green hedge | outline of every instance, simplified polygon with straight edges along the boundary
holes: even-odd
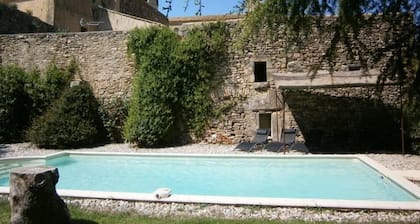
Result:
[[[51,104],[55,100],[60,96],[63,90],[68,86],[71,79],[77,68],[76,62],[72,61],[70,65],[65,68],[59,68],[53,64],[50,64],[45,74],[41,74],[38,70],[27,72],[16,66],[0,66],[0,143],[24,142],[25,132],[30,126],[34,118],[40,116]]]
[[[407,121],[408,131],[410,142],[410,147],[412,151],[418,154],[420,154],[420,96],[417,96],[412,98],[411,102],[407,103],[405,110],[406,119]]]
[[[190,30],[185,38],[180,37],[168,28],[164,27],[152,27],[144,29],[137,29],[131,32],[129,44],[129,52],[135,54],[137,69],[132,96],[129,107],[128,119],[124,129],[124,136],[127,141],[138,144],[140,146],[152,147],[177,143],[185,132],[190,132],[196,137],[200,136],[207,124],[207,120],[214,114],[213,103],[209,92],[217,86],[219,65],[223,63],[226,55],[226,44],[227,30],[225,24],[217,23]]]
[[[30,126],[34,118],[42,114],[61,93],[68,84],[75,70],[75,65],[73,62],[68,68],[61,69],[52,64],[48,68],[45,74],[41,74],[39,71],[25,72],[23,69],[16,66],[0,66],[0,143],[4,143],[19,142],[24,140],[25,133],[26,129]]]
[[[36,119],[28,134],[28,139],[39,147],[48,148],[55,148],[59,149],[66,148],[73,148],[92,145],[105,140],[105,130],[98,112],[99,105],[87,83],[81,83],[80,85],[69,88],[64,91],[62,95],[44,115]]]
[[[29,120],[31,115],[32,103],[32,99],[30,95],[26,90],[28,77],[24,70],[14,66],[9,66],[7,67],[0,67],[0,143],[14,142],[19,141],[22,139],[24,129],[30,124]]]
[[[153,27],[145,29],[137,29],[131,33],[131,39],[129,44],[130,50],[136,54],[137,70],[132,97],[129,107],[129,114],[124,131],[124,135],[126,140],[145,146],[155,146],[172,141],[171,130],[175,123],[175,113],[178,102],[178,94],[173,91],[173,87],[177,86],[178,81],[171,70],[173,65],[173,57],[172,52],[175,51],[178,39],[177,35],[168,28]]]
[[[115,98],[108,102],[100,102],[99,112],[104,126],[107,132],[107,137],[110,142],[117,143],[122,143],[124,139],[123,138],[123,134],[122,132],[125,121],[126,122],[128,111],[128,102],[122,98]]]

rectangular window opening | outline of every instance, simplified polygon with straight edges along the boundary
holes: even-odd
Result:
[[[264,61],[260,62],[254,62],[254,70],[255,82],[266,82],[267,80],[267,63]]]

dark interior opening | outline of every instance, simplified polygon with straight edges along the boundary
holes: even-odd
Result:
[[[265,61],[261,62],[254,62],[254,70],[255,82],[266,82],[267,80],[267,65]]]
[[[348,67],[349,71],[354,71],[361,70],[361,64],[349,64]]]
[[[262,113],[260,114],[259,115],[259,128],[270,129],[271,129],[271,114],[269,113]]]

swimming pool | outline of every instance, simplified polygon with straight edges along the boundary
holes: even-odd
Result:
[[[137,154],[69,153],[60,153],[49,157],[28,159],[17,164],[18,160],[11,159],[1,161],[0,163],[16,166],[42,164],[58,167],[60,175],[58,187],[60,195],[107,198],[134,199],[150,201],[160,200],[153,197],[153,192],[159,188],[171,188],[173,196],[160,201],[179,202],[239,204],[253,204],[299,206],[332,207],[369,207],[389,208],[420,209],[419,193],[417,187],[404,179],[387,174],[387,170],[366,157],[354,156],[240,156],[234,155],[220,156],[198,155]],[[2,175],[0,179],[0,186],[6,190],[8,183],[8,175]]]

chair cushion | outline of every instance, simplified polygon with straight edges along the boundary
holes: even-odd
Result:
[[[256,134],[259,135],[267,135],[268,134],[268,130],[270,129],[265,129],[259,128],[261,129],[257,129]]]

